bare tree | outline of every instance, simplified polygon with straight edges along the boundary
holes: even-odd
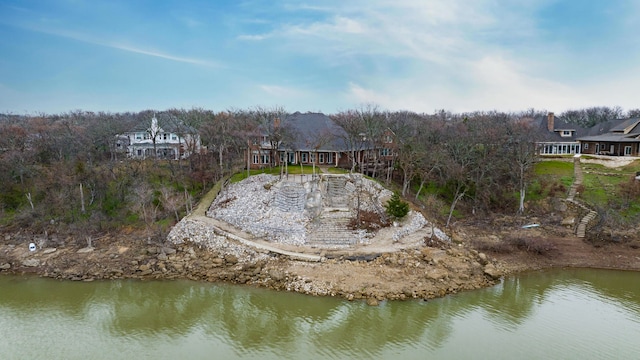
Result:
[[[355,110],[347,110],[331,116],[331,119],[344,130],[343,140],[348,148],[349,157],[351,161],[351,167],[350,171],[351,173],[355,172],[356,166],[361,162],[361,153],[365,146],[366,137],[365,132],[365,125],[363,120]]]
[[[636,109],[632,109],[628,110],[626,116],[629,118],[636,118],[640,117],[640,108],[634,108]]]
[[[277,165],[280,163],[279,158],[277,155],[281,143],[288,140],[292,135],[291,127],[287,123],[286,119],[287,113],[283,107],[277,106],[272,108],[258,107],[252,109],[251,114],[259,125],[260,129],[266,138],[269,146],[270,156],[270,166]]]
[[[379,164],[379,157],[378,148],[379,150],[383,141],[382,137],[384,132],[387,127],[385,121],[386,117],[379,109],[377,105],[371,104],[367,104],[360,107],[357,111],[358,115],[361,119],[364,126],[364,130],[366,145],[367,148],[365,154],[366,154],[365,161],[367,162],[367,166],[373,165],[371,172],[371,177],[376,177]]]
[[[532,126],[528,118],[515,121],[507,128],[508,133],[508,137],[505,143],[505,152],[509,154],[508,159],[510,160],[512,172],[512,178],[516,178],[519,191],[519,201],[518,214],[524,213],[524,203],[526,192],[530,179],[533,168],[538,159],[536,148],[536,139],[531,130]]]
[[[575,110],[568,110],[559,115],[569,123],[577,124],[585,128],[589,128],[599,123],[621,118],[623,117],[624,113],[621,107],[617,106],[613,107],[599,106],[601,107],[592,107]]]
[[[314,155],[312,161],[312,173],[315,177],[316,171],[315,167],[318,160],[318,151],[326,145],[330,143],[333,139],[335,135],[329,129],[325,129],[317,134],[308,134],[304,137],[308,140],[307,146],[313,150]]]
[[[450,222],[457,203],[463,198],[472,187],[470,175],[473,165],[474,149],[475,145],[463,122],[458,122],[447,134],[443,148],[445,149],[447,158],[442,173],[443,178],[441,178],[443,185],[450,187],[452,191],[451,205],[445,227],[449,227]]]

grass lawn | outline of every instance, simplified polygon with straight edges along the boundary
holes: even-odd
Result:
[[[619,189],[634,176],[636,172],[640,170],[640,161],[636,161],[626,166],[618,168],[606,167],[600,164],[586,163],[581,164],[584,176],[582,187],[578,197],[588,204],[601,208],[608,208],[612,205],[620,202],[619,195]],[[530,191],[527,195],[527,200],[535,200],[549,195],[549,191],[554,183],[560,183],[567,188],[573,183],[573,161],[550,160],[537,163],[535,169],[535,177],[530,187]],[[640,213],[640,198],[629,202],[624,211],[626,216],[633,216]]]
[[[574,170],[572,161],[564,161],[553,160],[549,161],[541,161],[535,164],[535,174],[541,176],[552,176],[561,177],[566,176],[573,177]]]
[[[287,170],[290,175],[307,174],[313,174],[313,166],[307,166],[291,165],[287,167]],[[257,170],[250,170],[250,176],[261,174],[265,174],[278,175],[282,172],[280,167],[271,167]],[[247,178],[247,171],[245,170],[235,174],[230,178],[230,182],[233,183],[243,180]],[[348,173],[348,171],[339,168],[329,167],[327,171],[330,173],[334,173],[339,174]],[[323,173],[318,166],[316,166],[315,169],[316,174]]]
[[[587,202],[595,205],[604,206],[610,202],[617,200],[617,190],[621,184],[628,181],[636,173],[632,169],[634,168],[632,164],[622,168],[609,168],[599,164],[583,163],[582,167],[584,175],[584,190],[580,197]]]

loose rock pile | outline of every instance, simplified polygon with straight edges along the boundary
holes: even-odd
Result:
[[[282,248],[271,248],[267,245],[251,244],[253,238],[283,245],[303,246],[308,249],[343,250],[362,245],[370,246],[367,251],[385,252],[420,246],[431,237],[445,243],[452,243],[449,237],[426,220],[420,212],[412,210],[399,227],[381,228],[353,229],[350,224],[356,213],[355,208],[377,214],[382,220],[387,216],[383,204],[393,193],[377,183],[358,175],[316,177],[306,182],[303,178],[283,180],[275,176],[262,174],[228,186],[219,193],[207,212],[207,217],[187,217],[173,228],[168,237],[169,243],[178,244],[190,242],[200,247],[231,254],[247,261],[253,261],[255,252],[272,252],[283,254]],[[350,207],[331,207],[336,204],[330,200],[331,196],[340,198],[340,203]],[[225,223],[233,225],[236,230],[225,228]]]
[[[260,253],[250,248],[234,242],[230,241],[224,236],[217,234],[212,227],[208,226],[204,223],[188,219],[184,219],[173,228],[168,237],[170,243],[177,245],[188,243],[209,249],[215,249],[220,252],[225,254],[234,256],[243,262],[251,262],[268,258],[266,254]]]
[[[315,198],[324,192],[323,196],[329,198],[333,197],[338,198],[340,204],[348,204],[353,209],[358,207],[362,210],[377,213],[384,217],[385,211],[382,202],[393,194],[377,183],[358,175],[347,176],[340,178],[334,176],[327,179],[327,184],[318,184],[319,180],[299,184],[289,181],[280,181],[278,177],[264,174],[251,177],[240,182],[230,185],[220,193],[207,212],[207,216],[229,223],[243,231],[264,239],[278,243],[290,245],[305,245],[310,237],[309,232],[317,230],[310,224],[313,219],[323,217],[322,209],[316,209],[316,204],[335,205],[330,201],[320,201]],[[411,216],[411,222],[396,232],[393,236],[396,241],[422,228],[428,223],[421,214],[415,213]]]
[[[410,223],[404,226],[400,229],[395,232],[392,236],[394,241],[397,241],[406,236],[422,228],[428,224],[427,220],[425,219],[423,215],[412,210],[409,215],[411,220]]]
[[[306,232],[305,228],[310,219],[303,212],[287,211],[282,211],[275,203],[277,191],[272,188],[279,179],[275,176],[265,174],[250,177],[238,183],[232,184],[223,190],[210,207],[207,216],[227,222],[248,233],[279,243],[297,245],[305,244]]]

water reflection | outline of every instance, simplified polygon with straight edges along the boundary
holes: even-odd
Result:
[[[460,342],[482,339],[487,343],[492,339],[511,337],[520,344],[529,341],[531,349],[552,330],[564,335],[573,326],[599,331],[603,319],[590,316],[595,305],[601,315],[623,322],[624,334],[615,334],[615,325],[602,330],[621,338],[640,336],[640,274],[589,270],[567,270],[560,272],[538,272],[507,279],[493,288],[461,294],[427,302],[387,302],[372,308],[361,302],[348,302],[331,298],[318,298],[251,288],[182,281],[149,282],[121,281],[77,283],[35,278],[0,277],[0,323],[17,331],[32,331],[31,321],[63,333],[66,326],[86,328],[88,346],[97,348],[112,346],[114,342],[126,345],[124,349],[134,355],[140,346],[147,356],[151,346],[159,358],[170,358],[168,350],[189,344],[202,348],[201,357],[206,358],[213,349],[226,352],[234,357],[296,357],[303,354],[313,354],[317,357],[384,357],[388,354],[435,353],[460,354]],[[8,339],[17,336],[0,330],[0,351],[16,350]],[[74,342],[57,346],[74,348]],[[584,338],[574,342],[584,348]],[[593,318],[592,322],[581,319]]]

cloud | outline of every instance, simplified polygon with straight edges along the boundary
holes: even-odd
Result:
[[[589,61],[588,54],[575,54],[568,51],[561,38],[554,38],[544,19],[535,17],[553,0],[526,0],[515,6],[491,0],[466,1],[462,0],[438,1],[382,0],[356,1],[326,1],[311,20],[307,17],[287,17],[274,28],[260,35],[253,35],[253,39],[270,40],[272,45],[295,56],[303,55],[320,61],[332,70],[337,69],[342,77],[343,98],[352,103],[374,102],[388,108],[427,111],[444,108],[456,111],[489,110],[518,110],[532,107],[558,110],[591,105],[590,101],[596,100],[600,83],[594,76],[594,71],[611,75],[609,88],[631,83],[612,70],[613,66]],[[572,67],[578,57],[586,63]]]
[[[255,35],[240,35],[236,38],[239,40],[255,41],[259,41],[267,39],[273,36],[272,34],[257,34]]]
[[[201,59],[196,58],[182,57],[178,56],[155,51],[148,50],[128,45],[115,43],[111,43],[89,42],[94,44],[113,48],[130,52],[140,54],[156,57],[173,61],[203,66],[208,67],[222,67],[217,63],[212,61]]]
[[[143,48],[139,46],[112,41],[98,39],[93,36],[86,34],[62,29],[46,28],[29,25],[12,25],[17,27],[32,31],[73,40],[85,43],[124,51],[159,58],[176,62],[215,68],[222,67],[222,65],[214,61],[191,57],[180,56],[160,51]]]

